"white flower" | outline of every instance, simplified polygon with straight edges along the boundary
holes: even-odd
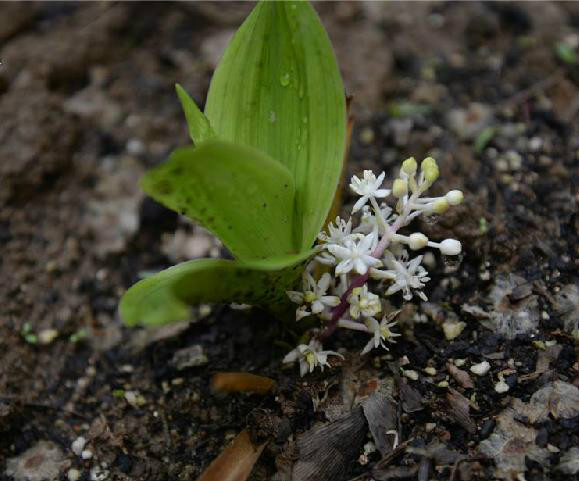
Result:
[[[311,313],[316,314],[322,313],[326,306],[331,307],[337,306],[340,302],[339,297],[326,295],[332,281],[332,276],[328,273],[324,273],[317,283],[309,272],[304,272],[304,292],[294,291],[287,291],[287,294],[291,301],[300,304],[306,303],[311,305],[311,312],[306,311],[305,306],[301,306],[296,312],[296,320],[300,320],[301,318],[305,317]]]
[[[359,225],[355,228],[353,232],[365,235],[369,234],[373,232],[378,233],[378,225],[376,217],[373,214],[371,209],[369,205],[364,205],[362,209],[362,216],[361,214]]]
[[[322,242],[333,244],[343,244],[345,240],[351,237],[352,226],[352,222],[351,217],[347,222],[343,219],[338,216],[335,220],[335,226],[334,223],[329,223],[327,227],[328,233],[322,231],[318,236],[318,239]]]
[[[381,173],[377,179],[372,170],[364,170],[363,178],[361,179],[354,175],[351,180],[350,187],[355,193],[362,197],[355,203],[352,212],[355,213],[366,204],[371,197],[376,198],[384,198],[390,194],[390,190],[380,188],[385,177],[385,172]]]
[[[299,359],[300,367],[300,375],[303,377],[309,370],[310,374],[316,366],[320,366],[322,372],[325,366],[331,367],[326,359],[330,355],[338,356],[342,358],[344,357],[342,355],[334,351],[322,351],[322,346],[320,342],[313,338],[308,345],[303,344],[299,345],[285,356],[282,363],[292,363]]]
[[[387,251],[384,260],[385,266],[390,269],[384,272],[384,276],[389,275],[394,277],[394,282],[385,293],[387,297],[401,290],[403,291],[403,298],[409,301],[412,297],[412,293],[411,289],[417,290],[416,294],[426,302],[427,298],[424,293],[420,291],[429,280],[428,273],[420,264],[422,260],[423,256],[418,256],[407,262],[403,260],[397,260],[392,253]]]
[[[398,311],[383,318],[379,323],[375,318],[371,317],[365,320],[368,331],[372,336],[372,337],[361,352],[362,356],[374,348],[382,347],[387,350],[389,350],[385,343],[386,340],[391,343],[395,343],[394,337],[400,336],[401,335],[393,332],[389,329],[397,323],[391,320],[398,314]]]
[[[374,316],[380,312],[382,308],[379,296],[368,291],[368,287],[365,283],[363,287],[354,288],[351,295],[348,300],[350,307],[350,314],[354,319],[358,319],[361,315],[365,317],[370,317]]]
[[[353,233],[366,235],[373,232],[376,236],[380,233],[383,234],[385,231],[384,224],[389,224],[394,220],[394,216],[392,216],[392,209],[383,202],[380,206],[380,212],[378,213],[368,205],[363,206],[359,224],[353,231]]]
[[[331,255],[327,252],[323,251],[320,255],[316,256],[314,260],[318,263],[324,265],[332,266],[336,264],[336,259]]]
[[[348,239],[343,246],[332,244],[327,246],[329,252],[342,261],[336,267],[335,271],[337,275],[347,273],[353,269],[359,274],[365,274],[369,267],[376,267],[381,265],[381,261],[372,256],[371,253],[375,246],[375,235],[371,233],[361,239],[357,243],[352,239]]]

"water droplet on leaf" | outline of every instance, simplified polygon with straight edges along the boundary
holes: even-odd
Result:
[[[283,87],[287,87],[290,83],[290,74],[288,73],[284,73],[280,78],[280,83]]]

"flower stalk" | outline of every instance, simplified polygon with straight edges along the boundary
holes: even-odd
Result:
[[[318,237],[319,251],[304,275],[304,292],[288,291],[289,298],[300,305],[296,311],[296,320],[315,314],[323,321],[324,329],[314,331],[309,345],[302,344],[286,356],[285,362],[300,361],[302,375],[312,371],[315,366],[328,366],[327,357],[340,355],[332,351],[323,351],[321,342],[340,328],[368,333],[372,337],[360,353],[364,354],[377,347],[387,348],[386,342],[392,343],[398,335],[392,331],[398,311],[385,314],[380,321],[374,317],[384,311],[383,299],[400,291],[404,300],[409,302],[415,294],[423,300],[428,300],[422,289],[430,279],[426,270],[421,264],[423,255],[410,258],[408,250],[416,251],[429,247],[439,249],[442,255],[458,255],[461,251],[461,243],[453,238],[438,242],[432,241],[418,231],[405,236],[399,232],[419,216],[440,214],[463,201],[463,193],[455,189],[440,197],[421,197],[439,176],[438,164],[430,156],[422,161],[419,173],[417,161],[411,157],[402,163],[399,176],[393,183],[392,189],[381,188],[385,177],[384,171],[377,177],[369,170],[364,171],[362,178],[353,175],[350,189],[360,197],[353,206],[352,214],[361,213],[360,222],[355,227],[352,217],[346,221],[338,217]],[[326,271],[317,282],[311,274],[315,263],[333,267],[334,276]],[[380,200],[392,195],[397,199],[395,210]],[[378,294],[371,292],[370,283]]]

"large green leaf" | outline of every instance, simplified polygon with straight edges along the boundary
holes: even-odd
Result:
[[[212,79],[205,110],[217,137],[257,148],[284,164],[293,175],[296,185],[297,240],[302,250],[311,247],[326,218],[338,183],[345,151],[346,110],[344,89],[331,44],[317,15],[308,2],[260,2],[240,28],[229,45]]]
[[[198,221],[219,237],[230,251],[239,259],[253,259],[295,253],[299,250],[293,242],[295,188],[293,179],[287,168],[256,149],[215,140],[203,142],[198,148],[189,147],[177,149],[165,163],[147,173],[142,180],[142,187],[151,196],[168,207]]]
[[[194,101],[180,85],[176,83],[176,91],[185,115],[189,130],[189,134],[195,145],[215,137],[215,135],[206,116],[199,109]]]
[[[312,253],[308,252],[300,255],[288,256],[247,263],[220,259],[198,259],[179,264],[143,280],[132,286],[124,295],[119,306],[121,317],[127,325],[153,326],[190,319],[190,305],[205,302],[234,302],[261,305],[273,311],[280,311],[289,304],[285,291],[296,285],[303,271],[303,263]]]

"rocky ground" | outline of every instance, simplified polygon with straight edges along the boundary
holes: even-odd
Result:
[[[202,105],[212,72],[227,41],[252,6],[244,3],[2,3],[0,8],[0,479],[29,479],[194,480],[230,439],[247,426],[253,439],[268,442],[251,479],[307,480],[470,479],[571,479],[579,472],[579,365],[577,353],[579,310],[579,18],[575,3],[323,3],[315,4],[336,48],[349,94],[354,96],[355,126],[349,166],[350,174],[369,167],[392,175],[402,158],[432,154],[441,164],[440,191],[462,188],[466,204],[438,222],[419,226],[431,238],[458,237],[466,251],[459,262],[451,265],[432,255],[428,302],[406,304],[399,319],[402,338],[389,352],[375,352],[361,359],[357,354],[364,343],[356,336],[338,335],[328,347],[345,353],[345,360],[332,370],[303,379],[279,362],[300,333],[277,325],[263,313],[234,311],[222,306],[199,306],[190,322],[153,332],[123,328],[116,312],[119,295],[140,276],[188,258],[223,255],[220,244],[208,234],[143,196],[136,181],[145,169],[164,160],[172,149],[189,141],[173,86],[178,80]],[[221,395],[210,390],[211,375],[219,371],[245,371],[268,376],[278,383],[273,393]]]

